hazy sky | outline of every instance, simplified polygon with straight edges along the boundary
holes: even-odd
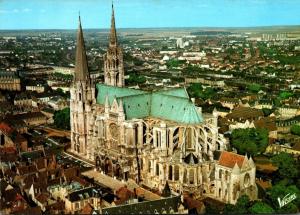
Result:
[[[163,27],[238,27],[259,26],[282,25],[300,25],[300,0],[114,0],[117,28]],[[111,6],[111,0],[0,0],[0,29],[72,29],[77,28],[78,10],[81,14],[82,22],[84,28],[108,28],[110,24]]]

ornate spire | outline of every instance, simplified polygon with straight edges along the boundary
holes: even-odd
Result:
[[[86,81],[90,79],[88,69],[88,65],[86,53],[85,48],[83,33],[81,23],[80,14],[79,17],[79,26],[77,34],[76,56],[75,69],[75,75],[74,80],[77,81]]]
[[[112,6],[112,11],[111,22],[110,37],[110,46],[116,46],[117,44],[117,38],[115,24],[114,8],[113,3]]]

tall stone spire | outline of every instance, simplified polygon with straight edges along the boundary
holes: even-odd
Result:
[[[79,17],[79,26],[77,34],[76,56],[75,69],[75,74],[74,81],[89,81],[90,79],[88,69],[88,65],[86,53],[84,40],[83,33],[82,29],[80,15]]]
[[[104,80],[105,84],[112,86],[124,87],[125,83],[124,74],[123,55],[122,50],[119,46],[117,42],[117,37],[115,23],[114,8],[112,4],[112,9],[111,26],[109,38],[109,44],[107,52],[103,57],[104,57]]]
[[[110,46],[116,46],[117,44],[117,37],[116,33],[115,20],[114,11],[114,7],[112,3],[112,11],[111,22],[110,37]]]

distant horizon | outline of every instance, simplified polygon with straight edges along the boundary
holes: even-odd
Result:
[[[200,27],[155,27],[133,27],[121,28],[117,28],[117,30],[137,30],[142,29],[140,30],[147,29],[204,29],[202,30],[211,29],[225,29],[223,30],[232,29],[250,29],[269,28],[291,28],[300,27],[300,24],[296,25],[281,25],[261,26],[255,26],[235,27],[236,26],[228,27],[212,27],[208,26]],[[0,33],[2,31],[31,31],[35,30],[40,31],[49,31],[47,30],[53,31],[57,30],[68,31],[75,31],[79,29],[77,28],[51,28],[47,29],[39,28],[33,29],[35,28],[31,29],[0,29]],[[84,30],[99,30],[108,31],[111,29],[109,28],[86,28],[82,27],[84,32]]]
[[[129,0],[125,1],[115,0],[114,3],[116,19],[116,28],[121,29],[162,28],[248,28],[274,26],[295,26],[300,25],[300,16],[296,15],[300,12],[300,0],[212,0],[208,1],[204,0],[146,0],[142,1],[138,0]],[[0,0],[0,30],[15,30],[64,29],[69,30],[76,29],[78,25],[78,16],[79,10],[82,18],[82,25],[84,29],[107,29],[110,27],[111,7],[111,0],[47,0]]]

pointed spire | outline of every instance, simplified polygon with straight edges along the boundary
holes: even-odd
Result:
[[[250,156],[249,160],[249,164],[251,167],[255,167],[255,164],[251,156]]]
[[[79,14],[79,25],[77,35],[76,55],[75,70],[75,75],[74,80],[77,81],[86,81],[90,79],[88,69],[88,65],[86,53],[85,48],[83,33],[81,23],[81,19]]]
[[[240,169],[237,163],[236,162],[232,170],[233,175],[234,174],[239,174],[240,173]]]
[[[111,22],[110,37],[110,46],[113,46],[111,45],[116,46],[117,44],[117,37],[115,23],[114,9],[113,2],[112,5],[112,11]]]

